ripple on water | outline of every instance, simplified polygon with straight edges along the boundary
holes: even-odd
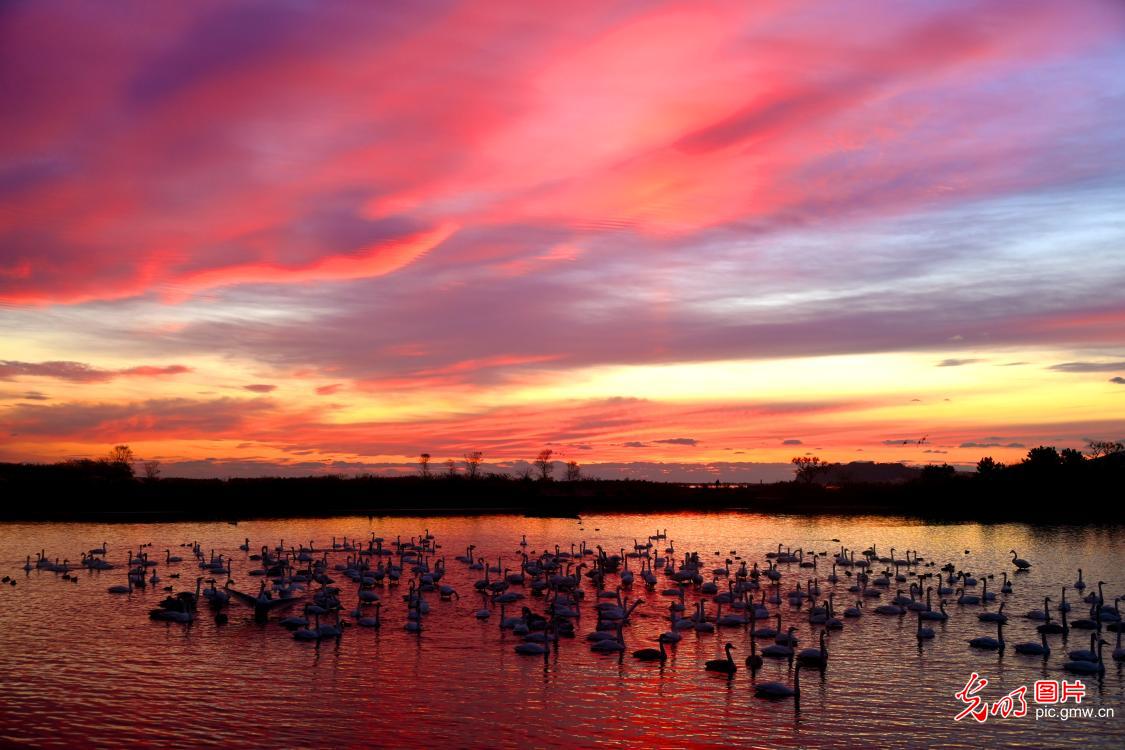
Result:
[[[665,526],[677,551],[699,550],[708,570],[734,550],[758,562],[779,543],[833,553],[835,537],[857,552],[875,543],[881,554],[917,550],[927,559],[983,574],[1009,570],[1009,548],[1033,562],[1031,573],[1018,575],[1006,612],[1018,616],[1073,581],[1080,566],[1089,582],[1106,580],[1108,598],[1125,592],[1123,529],[926,523],[886,517],[850,519],[683,513],[660,516],[604,515],[587,519],[585,532],[572,520],[487,517],[262,520],[239,524],[183,523],[128,525],[42,523],[0,525],[0,568],[17,574],[21,585],[0,591],[0,743],[57,747],[402,746],[593,747],[622,744],[688,747],[1054,747],[1125,746],[1125,724],[1118,720],[1054,722],[1009,719],[968,727],[953,722],[957,692],[974,669],[989,677],[991,698],[1040,678],[1061,678],[1061,640],[1052,640],[1056,652],[1050,660],[970,651],[966,639],[995,631],[975,617],[980,608],[950,604],[950,622],[932,624],[938,637],[918,647],[914,619],[867,615],[830,636],[828,672],[804,671],[800,705],[754,699],[754,681],[793,681],[787,662],[767,662],[753,678],[743,667],[732,680],[704,672],[703,661],[721,656],[723,642],[732,641],[740,665],[750,645],[744,629],[722,629],[712,636],[687,632],[664,665],[591,652],[581,636],[593,628],[592,596],[586,597],[576,639],[563,641],[547,658],[515,655],[516,636],[471,616],[481,601],[469,593],[478,575],[452,559],[472,542],[485,557],[516,561],[520,535],[526,533],[531,550],[583,540],[615,551]],[[230,623],[219,628],[205,611],[192,626],[148,621],[147,611],[164,596],[163,585],[192,589],[198,568],[179,543],[190,540],[234,558],[234,579],[251,591],[257,584],[238,545],[248,536],[254,545],[348,537],[414,535],[429,527],[448,557],[448,580],[465,598],[445,603],[434,598],[421,637],[404,632],[403,586],[384,594],[382,630],[350,629],[339,642],[298,643],[277,624],[257,625],[244,608],[232,608]],[[105,540],[113,563],[145,541],[160,558],[167,547],[188,559],[165,569],[160,586],[117,598],[105,588],[123,580],[123,571],[79,571],[77,586],[44,571],[20,571],[25,555],[36,549],[71,558]],[[667,626],[668,598],[643,590],[639,580],[629,596],[646,598],[625,633],[629,651],[650,645]],[[1089,705],[1122,708],[1122,666],[1110,663],[1103,681],[1090,681]],[[782,564],[785,588],[818,574],[824,594],[832,590],[823,561],[815,571]],[[803,611],[784,605],[782,618],[797,625],[802,648],[816,643]],[[1035,638],[1035,622],[1013,615],[1005,635],[1011,643]],[[843,575],[835,598],[838,610],[853,601]],[[339,577],[348,609],[352,585]]]

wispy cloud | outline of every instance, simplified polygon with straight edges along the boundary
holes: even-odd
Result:
[[[1092,361],[1078,361],[1074,362],[1069,362],[1053,365],[1048,369],[1064,372],[1084,373],[1099,372],[1108,372],[1125,370],[1125,361],[1094,362]]]
[[[115,370],[101,369],[84,363],[71,361],[51,361],[34,363],[9,360],[2,360],[0,364],[0,380],[12,380],[19,377],[43,377],[78,383],[95,383],[108,381],[120,377],[158,377],[183,374],[192,371],[189,367],[182,365],[158,366],[139,366]]]

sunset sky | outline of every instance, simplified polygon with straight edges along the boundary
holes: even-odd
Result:
[[[43,461],[102,455],[117,441],[162,462],[165,475],[214,476],[408,471],[421,450],[440,460],[481,449],[488,465],[508,469],[545,447],[603,477],[785,479],[790,457],[970,464],[985,454],[1009,462],[1040,443],[1081,448],[1087,439],[1125,439],[1125,3],[1115,0],[996,2],[475,2],[351,3],[315,2],[65,3],[41,0],[3,4],[0,26],[0,460]]]

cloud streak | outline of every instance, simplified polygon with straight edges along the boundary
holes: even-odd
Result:
[[[155,366],[145,365],[115,370],[102,369],[84,363],[71,361],[51,361],[34,363],[9,360],[1,360],[0,365],[0,380],[12,380],[24,377],[42,377],[83,384],[105,382],[120,377],[137,377],[154,378],[177,375],[191,372],[191,368],[183,365]]]

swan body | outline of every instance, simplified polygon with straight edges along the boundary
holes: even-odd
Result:
[[[792,687],[779,682],[758,683],[754,688],[756,697],[771,699],[781,699],[791,697],[799,698],[800,691],[799,680],[801,665],[799,662],[794,675],[794,683]]]
[[[1045,633],[1041,633],[1041,643],[1031,642],[1025,642],[1016,644],[1014,648],[1016,653],[1027,655],[1041,655],[1046,656],[1050,654],[1050,649]]]
[[[662,639],[658,639],[659,649],[647,648],[638,650],[633,652],[633,657],[643,661],[657,661],[664,662],[668,658],[664,646],[665,641]]]
[[[705,669],[708,671],[718,672],[728,674],[735,674],[737,667],[730,652],[733,650],[733,645],[729,642],[725,644],[726,658],[709,660],[705,663]]]
[[[997,622],[997,638],[986,636],[979,637],[969,640],[970,647],[983,650],[996,651],[1003,651],[1005,647],[1005,643],[1002,632],[1003,622]]]

